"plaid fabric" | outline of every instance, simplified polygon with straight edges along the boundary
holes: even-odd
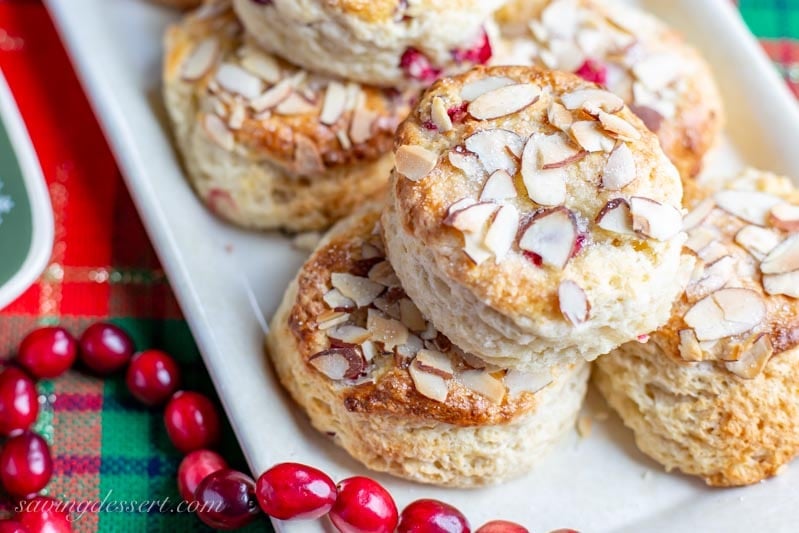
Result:
[[[55,213],[56,239],[50,266],[40,280],[15,302],[0,313],[0,358],[10,357],[23,335],[40,324],[60,323],[77,333],[93,320],[109,319],[130,331],[139,347],[159,347],[173,354],[183,366],[186,387],[214,394],[191,336],[121,180],[115,164],[44,8],[36,0],[0,0],[0,64],[11,86],[35,144],[48,184]],[[172,448],[163,429],[161,411],[142,408],[127,393],[120,376],[103,381],[74,371],[57,380],[40,382],[39,389],[45,402],[36,428],[51,444],[56,470],[46,493],[67,501],[101,501],[111,490],[110,501],[178,500],[174,477],[181,455]],[[799,0],[741,0],[740,9],[756,33],[765,37],[764,46],[799,96],[799,44],[789,39],[799,36]],[[192,514],[149,512],[85,514],[75,525],[75,531],[207,531]],[[246,468],[229,427],[221,450],[234,467]],[[271,530],[265,521],[253,526],[251,530]]]

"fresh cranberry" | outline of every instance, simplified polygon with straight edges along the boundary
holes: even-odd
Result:
[[[464,49],[457,49],[452,52],[453,59],[458,63],[462,63],[466,62],[474,64],[486,64],[492,56],[492,49],[490,41],[485,30],[481,30],[480,34],[471,47]]]
[[[164,403],[179,388],[180,376],[179,366],[171,356],[159,350],[148,350],[135,355],[127,369],[126,378],[126,383],[129,390],[134,397],[145,405],[152,406]]]
[[[51,477],[53,466],[48,445],[42,437],[32,432],[24,432],[9,438],[4,444],[0,453],[0,480],[8,493],[14,496],[27,497],[36,493],[46,486]]]
[[[65,506],[57,500],[47,497],[37,497],[22,503],[22,510],[16,514],[15,518],[32,533],[70,533],[73,531],[71,522]]]
[[[584,246],[586,239],[586,234],[582,233],[579,233],[576,238],[573,247],[570,257],[573,257],[580,253]]]
[[[464,102],[457,106],[453,106],[447,110],[447,113],[452,122],[456,124],[462,122],[467,115],[468,114],[467,110],[468,106],[468,102]]]
[[[369,478],[356,476],[341,481],[337,486],[338,492],[337,499],[329,514],[331,520],[335,527],[342,533],[392,533],[398,524],[398,513],[396,505],[388,491],[375,481]]]
[[[7,367],[0,370],[0,434],[7,436],[17,431],[28,429],[36,420],[39,409],[35,384],[26,373],[16,367]]]
[[[475,533],[529,533],[528,529],[516,523],[502,520],[496,520],[488,522],[479,528]]]
[[[165,409],[164,419],[167,432],[170,439],[177,449],[184,453],[213,446],[218,440],[219,434],[219,417],[216,409],[212,402],[205,396],[196,392],[184,391],[179,391],[172,396]]]
[[[43,327],[33,331],[24,338],[20,345],[17,358],[20,364],[34,376],[38,378],[53,378],[62,374],[74,364],[78,350],[78,344],[75,338],[66,330],[60,327]]]
[[[584,62],[574,73],[587,81],[596,83],[602,85],[606,85],[607,75],[607,70],[606,66],[597,61],[590,59],[586,59]]]
[[[296,463],[282,463],[274,466],[262,474],[257,481],[257,495],[259,503],[263,511],[272,517],[284,520],[291,519],[314,519],[322,517],[330,511],[336,500],[336,487],[331,478],[319,470],[311,467]]]
[[[19,522],[14,520],[7,519],[0,521],[0,533],[30,533],[28,528]]]
[[[105,375],[115,372],[125,366],[130,360],[135,350],[133,341],[125,331],[113,324],[100,322],[89,326],[84,332],[80,339],[80,359],[87,367],[98,374]]]
[[[210,527],[227,530],[236,529],[243,527],[255,519],[260,512],[255,495],[255,483],[250,477],[243,473],[230,469],[223,469],[211,474],[204,479],[197,488],[195,496],[199,507],[196,513],[201,520]]]
[[[397,530],[398,533],[470,533],[470,528],[468,521],[463,514],[451,505],[432,499],[420,499],[409,504],[402,512]]]
[[[533,263],[537,267],[542,267],[543,261],[542,257],[538,254],[530,251],[523,251],[523,256]]]
[[[436,80],[441,73],[441,70],[433,67],[429,59],[422,52],[410,46],[402,55],[400,61],[400,67],[408,77],[426,83],[430,83]]]
[[[188,502],[195,501],[195,492],[200,483],[210,474],[228,467],[226,461],[218,454],[209,450],[197,450],[188,454],[180,463],[177,476],[178,488],[182,498]]]
[[[438,129],[438,127],[431,121],[426,121],[422,124],[425,129],[433,131]]]

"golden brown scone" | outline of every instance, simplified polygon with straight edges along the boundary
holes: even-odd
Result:
[[[634,432],[638,447],[670,470],[674,468],[703,478],[711,486],[730,486],[751,484],[776,474],[799,450],[799,300],[799,193],[786,178],[750,169],[699,205],[684,220],[689,233],[685,256],[697,262],[689,286],[673,308],[671,320],[644,343],[633,342],[598,360],[595,379],[605,398]]]
[[[663,324],[681,288],[681,184],[676,170],[663,153],[656,138],[617,97],[571,74],[523,67],[484,68],[434,84],[398,131],[394,171],[383,221],[388,254],[408,294],[439,329],[461,347],[503,367],[539,371],[554,364],[593,359]]]
[[[461,351],[429,323],[405,294],[384,254],[378,227],[379,207],[371,206],[334,226],[290,285],[272,323],[266,346],[282,383],[308,414],[313,425],[369,468],[417,481],[449,486],[470,487],[494,483],[524,474],[556,445],[562,435],[572,427],[584,395],[589,370],[586,363],[564,366],[537,375],[503,371]]]
[[[367,200],[382,196],[393,159],[390,153],[394,130],[407,113],[411,94],[367,87],[355,83],[331,80],[310,74],[260,51],[244,34],[227,1],[207,3],[167,31],[164,86],[166,104],[189,177],[200,197],[220,216],[242,226],[258,228],[284,228],[297,231],[324,228]]]
[[[588,79],[605,85],[624,100],[658,136],[664,150],[686,181],[696,176],[701,169],[704,155],[716,144],[723,126],[723,111],[720,97],[708,65],[695,50],[684,42],[681,36],[651,15],[612,0],[513,0],[500,11],[497,17],[505,37],[496,47],[495,61],[500,64],[533,64],[577,73]]]
[[[485,64],[492,55],[491,37],[495,32],[491,15],[505,0],[274,0],[256,3],[252,0],[233,0],[234,5],[246,28],[264,48],[303,68],[364,83],[393,88],[411,85],[427,85],[440,76],[462,72],[477,64]]]

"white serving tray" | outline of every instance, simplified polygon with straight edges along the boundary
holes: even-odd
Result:
[[[282,393],[262,353],[262,335],[284,289],[303,259],[303,254],[292,249],[288,239],[276,234],[247,233],[223,224],[206,212],[185,182],[165,128],[159,93],[159,80],[162,30],[177,14],[139,0],[46,0],[67,44],[196,339],[253,472],[260,473],[275,462],[290,460],[314,464],[338,479],[368,472],[312,429],[304,417]],[[663,473],[660,467],[637,451],[630,434],[613,415],[606,423],[595,422],[590,437],[567,436],[557,451],[529,476],[501,486],[477,490],[444,490],[379,476],[402,506],[422,496],[442,499],[464,509],[474,527],[494,517],[518,521],[539,532],[567,526],[587,532],[764,531],[797,531],[799,520],[799,468],[790,469],[781,477],[746,489],[712,490],[693,478]],[[729,137],[711,165],[710,174],[729,172],[744,162],[799,177],[799,110],[772,67],[742,23],[729,0],[645,0],[641,3],[679,28],[705,53],[715,70],[729,114]],[[328,524],[275,523],[281,532],[324,531]],[[586,408],[589,413],[608,410],[593,393]]]

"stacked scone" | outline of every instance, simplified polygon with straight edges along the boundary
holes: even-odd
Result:
[[[163,74],[166,105],[187,173],[200,198],[218,215],[238,225],[262,229],[282,228],[294,231],[321,229],[352,212],[355,207],[382,196],[393,163],[391,149],[395,128],[406,115],[421,86],[441,75],[462,71],[491,58],[490,30],[492,14],[502,1],[470,0],[347,2],[277,0],[268,2],[209,0],[167,31]],[[440,22],[458,25],[457,32]]]

